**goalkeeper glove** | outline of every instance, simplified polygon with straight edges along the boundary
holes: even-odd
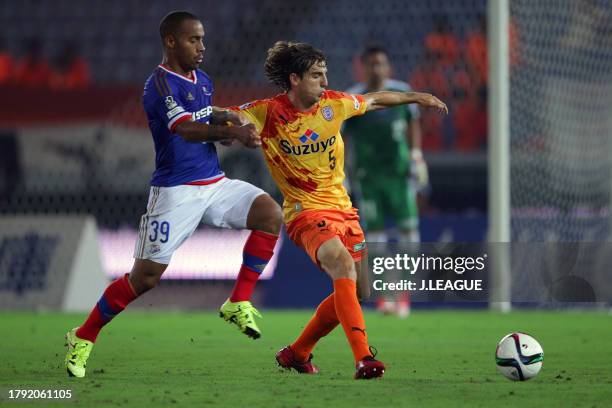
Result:
[[[411,177],[416,183],[417,190],[419,191],[426,188],[429,183],[429,174],[427,165],[424,160],[423,155],[421,149],[413,149],[411,152]]]

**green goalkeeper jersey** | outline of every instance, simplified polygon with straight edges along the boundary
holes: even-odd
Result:
[[[408,124],[419,117],[419,111],[417,105],[403,105],[370,112],[364,115],[354,117],[346,121],[343,133],[347,135],[353,177],[359,180],[366,178],[377,178],[385,176],[407,176],[410,168],[409,146],[406,139],[406,132]],[[390,79],[385,81],[384,90],[393,91],[410,92],[411,88],[407,83]],[[356,84],[346,92],[353,94],[364,94],[370,92],[364,84]]]

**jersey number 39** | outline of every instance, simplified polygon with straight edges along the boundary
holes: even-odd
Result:
[[[149,239],[152,243],[158,239],[158,234],[161,235],[160,242],[164,243],[168,242],[170,230],[170,226],[168,222],[164,221],[160,222],[156,221],[152,221],[150,226],[154,229],[149,236]]]

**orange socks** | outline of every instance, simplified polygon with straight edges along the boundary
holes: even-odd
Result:
[[[333,293],[321,302],[315,313],[297,340],[290,346],[299,362],[308,360],[311,352],[318,340],[327,335],[338,325],[339,321],[336,315],[334,300],[334,295]]]
[[[365,323],[362,312],[356,293],[356,284],[354,280],[343,278],[345,279],[338,279],[334,281],[334,299],[336,314],[344,330],[354,355],[356,362],[367,356],[371,356],[365,328]]]
[[[334,292],[321,302],[315,313],[297,340],[290,346],[298,360],[305,361],[309,358],[311,351],[320,339],[330,333],[337,325],[341,323],[353,352],[356,362],[371,354],[369,348],[363,315],[356,293],[356,282],[350,279],[339,279],[334,281]]]

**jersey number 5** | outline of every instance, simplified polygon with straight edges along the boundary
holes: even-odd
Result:
[[[337,157],[333,156],[333,149],[329,151],[329,166],[331,170],[335,169],[336,165],[336,158]]]

